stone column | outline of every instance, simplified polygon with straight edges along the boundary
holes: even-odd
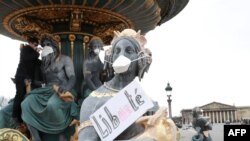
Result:
[[[231,110],[230,114],[231,112],[231,119],[233,123],[234,121],[233,111]]]
[[[227,120],[226,117],[226,111],[223,111],[223,120],[224,118],[223,122],[225,122]]]
[[[235,109],[234,112],[235,120],[238,121],[238,119]]]
[[[219,111],[216,111],[216,120],[217,118],[216,123],[219,123]]]
[[[212,123],[215,123],[215,118],[214,111],[212,111],[212,119],[213,117]]]
[[[208,110],[207,115],[209,118],[211,123],[212,118],[211,120],[211,117],[210,112]]]
[[[220,113],[220,123],[222,123],[222,111],[218,112]]]
[[[210,116],[209,115],[210,118],[211,123],[213,121],[212,116],[212,112],[210,110],[209,114]]]
[[[214,123],[218,122],[217,121],[216,115],[216,111],[213,111],[214,115]]]

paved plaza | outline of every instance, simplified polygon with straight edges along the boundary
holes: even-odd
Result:
[[[223,130],[224,124],[213,124],[213,130],[210,131],[210,134],[213,140],[214,141],[223,141]],[[192,136],[196,134],[196,132],[191,126],[189,129],[185,129],[185,127],[184,125],[180,132],[181,134],[180,141],[191,141]]]

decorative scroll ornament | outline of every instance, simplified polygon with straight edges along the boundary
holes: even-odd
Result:
[[[71,13],[70,26],[70,31],[75,31],[76,32],[81,31],[81,24],[83,16],[83,12],[79,10],[76,10]]]
[[[19,33],[20,31],[21,35],[32,35],[39,36],[44,33],[51,33],[53,29],[53,27],[45,22],[42,21],[37,19],[31,19],[23,16],[21,17],[20,17],[15,20],[14,24],[13,24],[18,31]]]
[[[130,28],[123,23],[119,23],[115,22],[116,23],[109,24],[105,24],[101,26],[99,27],[101,28],[96,28],[94,31],[94,35],[98,36],[98,37],[102,38],[103,42],[106,44],[110,44],[109,42],[113,39],[114,31],[121,31],[127,28]]]
[[[6,128],[2,128],[1,130],[0,128],[0,140],[3,141],[29,141],[29,139],[27,137],[17,130],[13,129]]]

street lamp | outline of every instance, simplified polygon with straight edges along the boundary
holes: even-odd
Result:
[[[171,100],[172,102],[171,98],[172,88],[169,83],[168,81],[167,87],[164,89],[166,90],[168,99],[167,99],[169,110],[169,117],[172,118],[171,104]]]

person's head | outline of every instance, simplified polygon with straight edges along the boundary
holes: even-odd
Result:
[[[100,52],[100,50],[104,50],[103,49],[104,44],[101,38],[94,36],[90,41],[88,45],[89,53],[92,54],[98,55]]]
[[[38,38],[32,36],[28,36],[30,37],[27,37],[27,41],[29,45],[33,48],[36,48],[38,46],[39,42]]]
[[[115,73],[120,74],[128,74],[136,76],[138,76],[140,80],[143,76],[144,72],[146,72],[148,69],[152,61],[152,56],[151,51],[143,47],[145,46],[146,40],[144,36],[140,35],[140,32],[135,32],[135,31],[131,29],[127,29],[122,32],[115,32],[115,36],[111,43],[112,47],[106,52],[106,62],[110,62],[109,63],[108,67],[113,67]]]

